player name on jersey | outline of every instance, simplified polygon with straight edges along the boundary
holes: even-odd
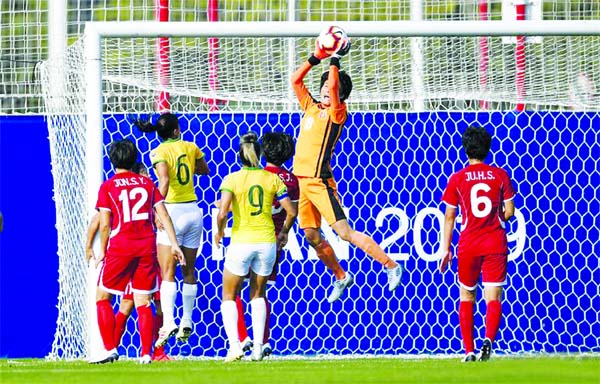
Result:
[[[140,185],[145,185],[147,181],[143,178],[137,177],[132,177],[128,178],[114,179],[115,185],[115,187],[131,186]]]
[[[466,181],[476,181],[491,180],[495,180],[495,178],[493,174],[493,171],[489,170],[487,171],[469,171],[465,172],[466,178],[465,182]]]

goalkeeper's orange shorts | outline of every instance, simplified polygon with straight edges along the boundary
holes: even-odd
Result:
[[[320,178],[298,177],[300,190],[300,197],[298,205],[298,216],[300,228],[321,228],[321,218],[324,218],[329,225],[331,225],[340,220],[346,219],[344,212],[337,193],[337,186],[333,178]]]

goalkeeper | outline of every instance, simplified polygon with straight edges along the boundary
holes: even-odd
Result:
[[[299,131],[293,165],[293,172],[299,178],[300,196],[298,208],[299,226],[303,229],[308,242],[316,251],[319,258],[334,274],[336,278],[333,289],[328,298],[329,303],[336,301],[353,282],[353,277],[342,269],[331,246],[322,236],[320,230],[322,216],[342,239],[358,247],[387,268],[389,292],[395,290],[400,283],[403,267],[388,257],[375,241],[368,236],[351,228],[344,213],[337,191],[330,164],[336,144],[339,139],[348,116],[346,101],[352,89],[351,77],[345,72],[340,70],[340,59],[350,51],[349,39],[331,56],[329,70],[322,74],[320,84],[320,102],[313,98],[304,84],[304,78],[311,69],[328,56],[318,45],[313,54],[292,75],[291,82],[301,107],[304,112]]]

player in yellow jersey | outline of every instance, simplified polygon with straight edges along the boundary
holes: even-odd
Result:
[[[149,154],[158,180],[158,187],[165,200],[165,204],[174,224],[178,241],[186,259],[186,266],[182,266],[183,282],[182,292],[183,312],[179,327],[174,320],[174,305],[177,293],[177,286],[175,280],[176,260],[169,254],[170,242],[160,227],[157,235],[158,255],[161,270],[162,280],[160,291],[164,325],[160,328],[155,347],[162,347],[170,337],[176,334],[179,342],[187,342],[192,332],[192,314],[197,292],[195,262],[202,235],[203,210],[197,206],[197,198],[194,188],[194,175],[206,175],[210,173],[204,154],[195,143],[183,140],[177,116],[171,113],[165,113],[160,116],[155,125],[148,121],[136,121],[135,124],[144,132],[156,131],[163,142]]]
[[[322,216],[342,239],[357,246],[387,268],[389,291],[393,290],[401,283],[402,266],[390,259],[372,238],[351,228],[344,213],[337,191],[336,183],[333,177],[330,164],[336,144],[340,137],[348,115],[345,101],[352,90],[352,83],[349,75],[340,69],[340,58],[349,52],[350,44],[348,40],[331,58],[329,70],[321,76],[320,90],[321,102],[315,100],[304,85],[304,76],[327,55],[317,47],[313,55],[292,74],[291,82],[301,107],[304,112],[297,141],[293,167],[294,174],[298,177],[300,186],[300,198],[298,208],[299,223],[309,243],[316,251],[319,258],[334,274],[336,278],[333,289],[328,298],[329,303],[336,301],[353,282],[353,277],[342,269],[331,246],[322,236],[320,230]]]
[[[259,167],[260,147],[257,136],[253,131],[241,136],[239,155],[243,168],[226,176],[220,187],[221,196],[217,221],[218,230],[214,237],[215,244],[219,247],[223,238],[229,210],[232,210],[234,219],[230,244],[226,253],[223,275],[223,298],[221,309],[225,329],[230,346],[225,362],[229,362],[241,359],[244,353],[240,345],[237,325],[238,313],[235,300],[238,295],[245,276],[250,272],[250,303],[254,342],[252,359],[258,361],[263,359],[263,343],[266,314],[265,292],[267,283],[272,272],[276,257],[277,248],[282,249],[287,242],[288,233],[296,218],[296,209],[287,195],[287,188],[278,175],[267,171]],[[286,212],[286,218],[282,228],[276,238],[272,214],[272,205],[275,197]]]

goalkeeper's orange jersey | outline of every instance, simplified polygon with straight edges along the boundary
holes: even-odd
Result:
[[[337,109],[326,107],[314,100],[303,84],[296,90],[301,107],[304,112],[298,137],[293,165],[293,173],[300,177],[309,177],[328,178],[332,177],[330,161],[331,162],[335,146],[341,135],[344,124],[347,119],[347,109],[345,103],[341,103]]]

